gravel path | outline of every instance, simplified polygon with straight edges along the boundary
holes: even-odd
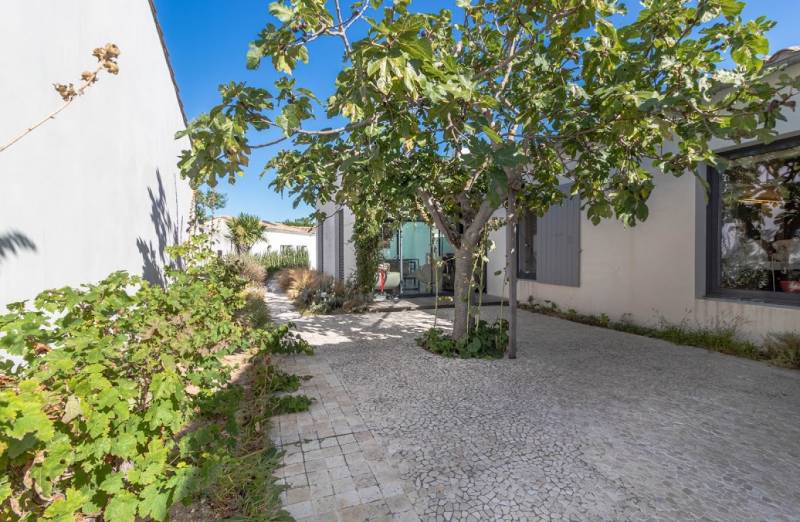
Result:
[[[800,373],[724,355],[520,311],[519,358],[515,361],[449,360],[430,354],[415,346],[414,338],[433,324],[433,312],[416,311],[375,314],[299,317],[281,295],[268,295],[276,318],[295,321],[300,332],[316,347],[317,356],[285,358],[282,363],[290,370],[315,376],[305,384],[305,392],[319,397],[310,413],[280,417],[273,435],[296,465],[285,476],[293,490],[307,486],[308,494],[289,491],[283,500],[294,515],[316,520],[800,520]],[[299,442],[320,442],[338,435],[337,430],[357,440],[339,439],[330,456],[344,456],[343,469],[313,476],[316,465]],[[318,484],[333,483],[333,474],[347,473],[354,485],[348,499]],[[365,458],[348,459],[345,451],[358,452]],[[447,324],[448,311],[440,311],[439,324]],[[497,314],[497,308],[486,308],[485,315]]]

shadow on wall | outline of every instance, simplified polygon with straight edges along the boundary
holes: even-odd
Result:
[[[164,286],[166,282],[163,267],[167,265],[169,259],[165,247],[179,243],[179,228],[174,222],[169,210],[166,194],[160,172],[157,168],[156,173],[158,186],[156,195],[152,188],[148,188],[148,194],[151,204],[150,218],[155,230],[157,243],[155,246],[152,240],[146,240],[141,237],[136,240],[137,248],[143,257],[142,277],[152,283]]]
[[[12,230],[11,231],[0,233],[0,263],[8,257],[12,255],[16,256],[21,251],[25,250],[35,252],[37,252],[37,246],[28,236],[18,231]]]

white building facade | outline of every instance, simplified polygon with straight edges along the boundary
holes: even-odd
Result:
[[[313,228],[286,225],[282,223],[263,221],[265,231],[261,239],[253,245],[250,252],[257,255],[272,252],[280,252],[290,248],[296,251],[303,250],[308,251],[310,268],[316,268],[317,252],[317,241]],[[231,218],[225,215],[214,218],[212,228],[213,232],[211,236],[213,249],[222,255],[227,255],[234,252],[234,247],[232,242],[228,237],[227,221]]]
[[[126,270],[157,282],[163,281],[163,267],[169,260],[164,248],[185,239],[191,203],[191,187],[180,178],[176,164],[181,150],[189,147],[188,139],[175,140],[174,136],[186,123],[153,6],[148,0],[59,2],[33,0],[4,2],[0,19],[0,70],[4,71],[0,85],[0,145],[63,105],[52,83],[79,83],[81,72],[97,66],[92,50],[112,41],[120,48],[118,76],[101,73],[99,82],[55,117],[0,154],[0,309],[9,302],[31,298],[44,289],[97,281],[115,270]]]
[[[578,200],[551,209],[543,218],[523,215],[519,228],[519,301],[553,302],[561,308],[649,325],[665,322],[707,327],[736,327],[741,335],[755,340],[774,332],[800,331],[800,113],[787,111],[778,127],[779,139],[769,145],[714,142],[712,147],[737,165],[722,174],[703,166],[697,174],[711,184],[710,195],[691,172],[679,178],[656,174],[647,220],[629,229],[611,219],[594,226],[587,218]],[[354,270],[354,252],[350,239],[353,217],[350,211],[329,206],[321,207],[328,217],[318,229],[319,264],[325,272],[344,279]],[[505,229],[491,233],[496,249],[489,254],[486,291],[493,296],[507,293],[503,275],[493,275],[505,271]],[[800,50],[792,49],[777,54],[772,63],[785,65],[787,74],[800,76]],[[401,255],[398,270],[402,267],[404,279],[425,264],[420,255]],[[431,234],[431,252],[446,258],[448,252],[434,230]]]

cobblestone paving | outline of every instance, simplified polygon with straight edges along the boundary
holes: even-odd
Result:
[[[324,520],[800,520],[800,373],[697,349],[521,312],[519,360],[491,361],[449,360],[424,352],[415,345],[414,338],[433,324],[433,313],[419,311],[299,318],[280,295],[269,295],[276,317],[297,322],[298,329],[317,349],[315,357],[291,357],[280,361],[288,370],[314,376],[304,386],[304,392],[318,398],[310,412],[280,417],[273,438],[287,450],[285,477],[291,488],[283,498],[288,510],[300,519]]]

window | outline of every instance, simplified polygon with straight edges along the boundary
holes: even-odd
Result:
[[[295,248],[291,245],[280,245],[280,253],[283,254],[288,254],[293,253],[294,249]]]
[[[518,225],[518,277],[525,279],[536,279],[536,260],[535,241],[537,230],[537,219],[535,214],[530,212],[525,212],[520,218]]]
[[[708,168],[711,195],[709,207],[709,251],[708,290],[710,295],[716,295],[800,305],[800,137],[745,149],[725,155],[730,163],[724,173]]]

